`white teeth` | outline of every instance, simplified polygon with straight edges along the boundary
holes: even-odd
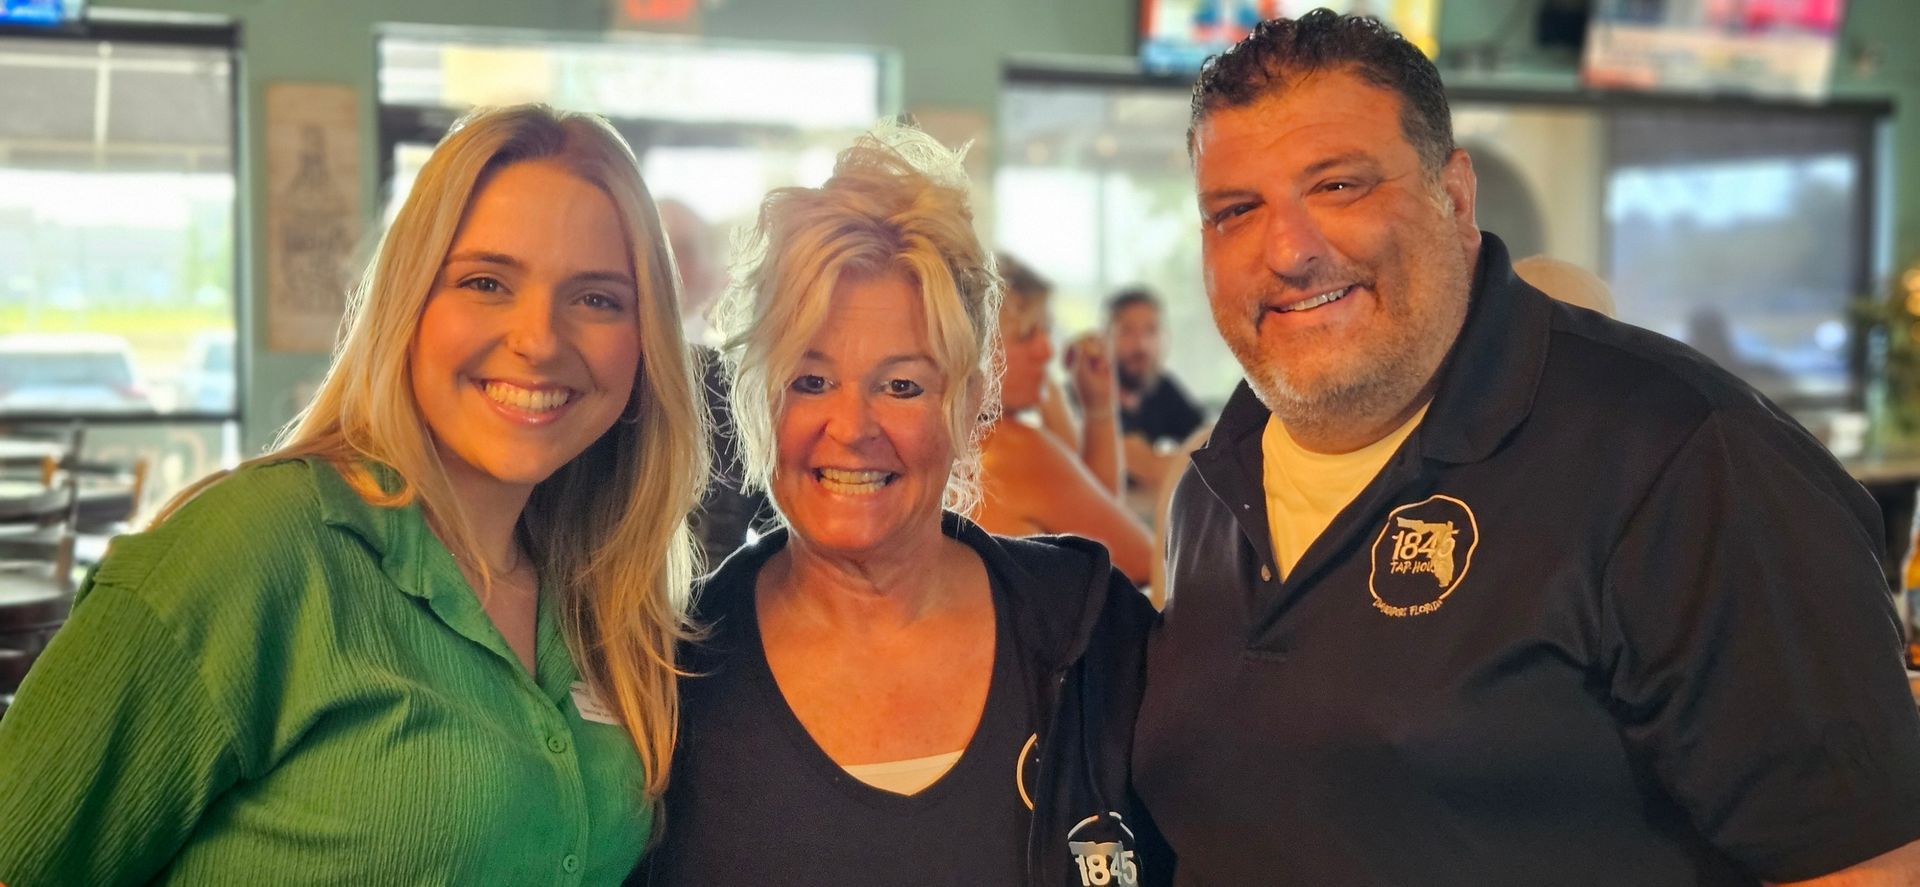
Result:
[[[523,411],[537,413],[546,412],[556,409],[568,401],[569,393],[564,389],[548,389],[532,390],[501,382],[496,381],[486,383],[483,389],[486,396],[498,403]]]
[[[1350,292],[1351,287],[1343,287],[1343,288],[1318,295],[1306,300],[1278,309],[1283,312],[1291,312],[1308,310],[1341,299]]]
[[[869,470],[846,470],[830,468],[817,469],[817,475],[823,485],[832,491],[850,494],[864,494],[876,492],[885,486],[892,476],[889,472]]]

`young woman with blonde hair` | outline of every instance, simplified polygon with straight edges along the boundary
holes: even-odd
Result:
[[[704,474],[703,423],[681,334],[671,259],[631,151],[604,121],[532,105],[473,113],[435,149],[354,297],[347,333],[318,395],[271,453],[183,495],[149,532],[122,538],[81,590],[71,619],[45,651],[0,727],[0,878],[8,885],[148,883],[619,883],[647,848],[677,729],[673,647],[681,637],[693,556],[684,521]]]

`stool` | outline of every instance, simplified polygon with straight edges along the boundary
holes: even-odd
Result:
[[[0,694],[13,694],[25,677],[35,657],[20,650],[0,648]]]
[[[63,623],[71,609],[71,597],[47,578],[29,573],[0,573],[0,648],[11,649],[35,657],[56,629]]]

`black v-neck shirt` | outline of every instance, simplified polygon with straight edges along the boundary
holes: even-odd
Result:
[[[665,816],[664,841],[650,864],[653,885],[843,885],[849,887],[892,885],[1009,885],[1022,883],[1031,811],[1021,794],[1019,764],[1035,722],[1029,684],[1021,673],[1001,579],[990,572],[996,617],[995,648],[989,689],[981,720],[960,758],[935,782],[910,797],[871,787],[846,772],[815,743],[781,693],[764,654],[749,573],[742,588],[707,590],[727,598],[706,642],[702,675],[682,681],[683,729]]]

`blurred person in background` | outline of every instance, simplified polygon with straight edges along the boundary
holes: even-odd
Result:
[[[726,271],[720,262],[715,229],[684,201],[665,197],[658,204],[662,226],[673,255],[681,287],[681,314],[684,337],[691,346],[706,346],[716,344],[709,316],[726,283]]]
[[[1562,302],[1596,311],[1611,317],[1616,315],[1615,303],[1610,288],[1599,276],[1575,264],[1543,255],[1534,255],[1513,261],[1513,271],[1519,278],[1548,296]]]
[[[1011,308],[1003,307],[1002,322],[1009,320],[1005,312],[1010,309],[1024,318],[1019,341],[1036,349],[1045,348],[1037,363],[1022,364],[1020,371],[1037,366],[1040,392],[1034,402],[1015,411],[1079,455],[1103,486],[1116,490],[1125,473],[1119,444],[1108,446],[1109,436],[1086,428],[1085,404],[1061,387],[1048,365],[1056,355],[1053,347],[1051,317],[1047,308],[1053,284],[1014,256],[1003,251],[996,256],[996,266]],[[1090,383],[1101,387],[1096,396],[1111,386],[1103,377],[1113,372],[1105,362],[1110,343],[1098,334],[1088,332],[1071,341],[1060,356],[1063,369],[1069,370],[1082,354],[1092,359],[1079,367]],[[1108,411],[1098,411],[1090,418],[1103,424]]]
[[[668,801],[666,841],[634,882],[661,885],[997,885],[1166,884],[1169,868],[1131,796],[1127,760],[1152,610],[1093,542],[1069,537],[1028,540],[991,536],[959,514],[973,499],[980,437],[996,411],[998,277],[974,233],[960,158],[918,130],[887,126],[856,140],[822,187],[777,189],[765,201],[722,312],[733,402],[750,487],[769,490],[783,525],[742,549],[701,583],[698,615],[712,630],[686,649],[683,738]]]
[[[770,507],[764,493],[745,488],[736,432],[728,406],[723,364],[711,343],[715,338],[709,315],[727,280],[715,244],[716,234],[713,228],[681,200],[660,200],[660,216],[682,286],[682,327],[692,348],[700,374],[704,404],[708,414],[708,453],[712,475],[689,522],[702,554],[701,570],[711,570],[747,540],[749,531],[770,521]]]
[[[676,733],[675,643],[682,635],[693,553],[684,522],[704,470],[702,423],[681,330],[671,263],[654,206],[626,143],[601,119],[526,106],[471,113],[437,147],[384,238],[350,310],[347,336],[316,397],[271,453],[184,492],[148,532],[118,538],[0,722],[0,882],[16,887],[129,884],[619,884],[647,848]]]
[[[1136,739],[1135,782],[1179,858],[1178,884],[1669,885],[1914,885],[1920,872],[1920,719],[1901,667],[1901,640],[1879,561],[1884,531],[1875,503],[1812,437],[1751,388],[1680,343],[1549,299],[1515,277],[1504,243],[1476,227],[1473,161],[1456,146],[1440,75],[1418,48],[1372,19],[1319,11],[1267,22],[1204,68],[1194,89],[1190,136],[1208,293],[1217,327],[1247,374],[1175,493],[1169,534],[1171,603],[1154,638]]]
[[[1005,366],[1001,382],[1002,413],[987,433],[982,455],[982,498],[977,520],[989,532],[1007,535],[1072,533],[1106,544],[1116,565],[1136,582],[1148,582],[1154,556],[1147,526],[1123,504],[1124,463],[1118,429],[1118,386],[1104,333],[1084,336],[1071,344],[1063,361],[1081,415],[1076,422],[1059,393],[1049,393],[1048,369],[1053,357],[1048,304],[1052,285],[1017,260],[1002,253],[997,263],[1007,286],[998,325]],[[1037,426],[1021,421],[1019,416],[1038,414]]]
[[[1180,456],[1167,452],[1184,442],[1207,420],[1201,410],[1167,369],[1163,303],[1151,290],[1135,286],[1115,293],[1106,303],[1106,329],[1113,346],[1119,389],[1119,411],[1127,473],[1131,484],[1153,493],[1172,464],[1183,462]]]
[[[1166,515],[1172,487],[1184,471],[1188,454],[1203,442],[1206,417],[1165,367],[1164,307],[1156,295],[1142,286],[1120,290],[1106,304],[1107,330],[1115,349],[1127,490],[1124,499],[1135,512],[1144,511],[1152,531],[1152,572],[1147,589],[1157,607],[1166,603],[1164,565]]]

